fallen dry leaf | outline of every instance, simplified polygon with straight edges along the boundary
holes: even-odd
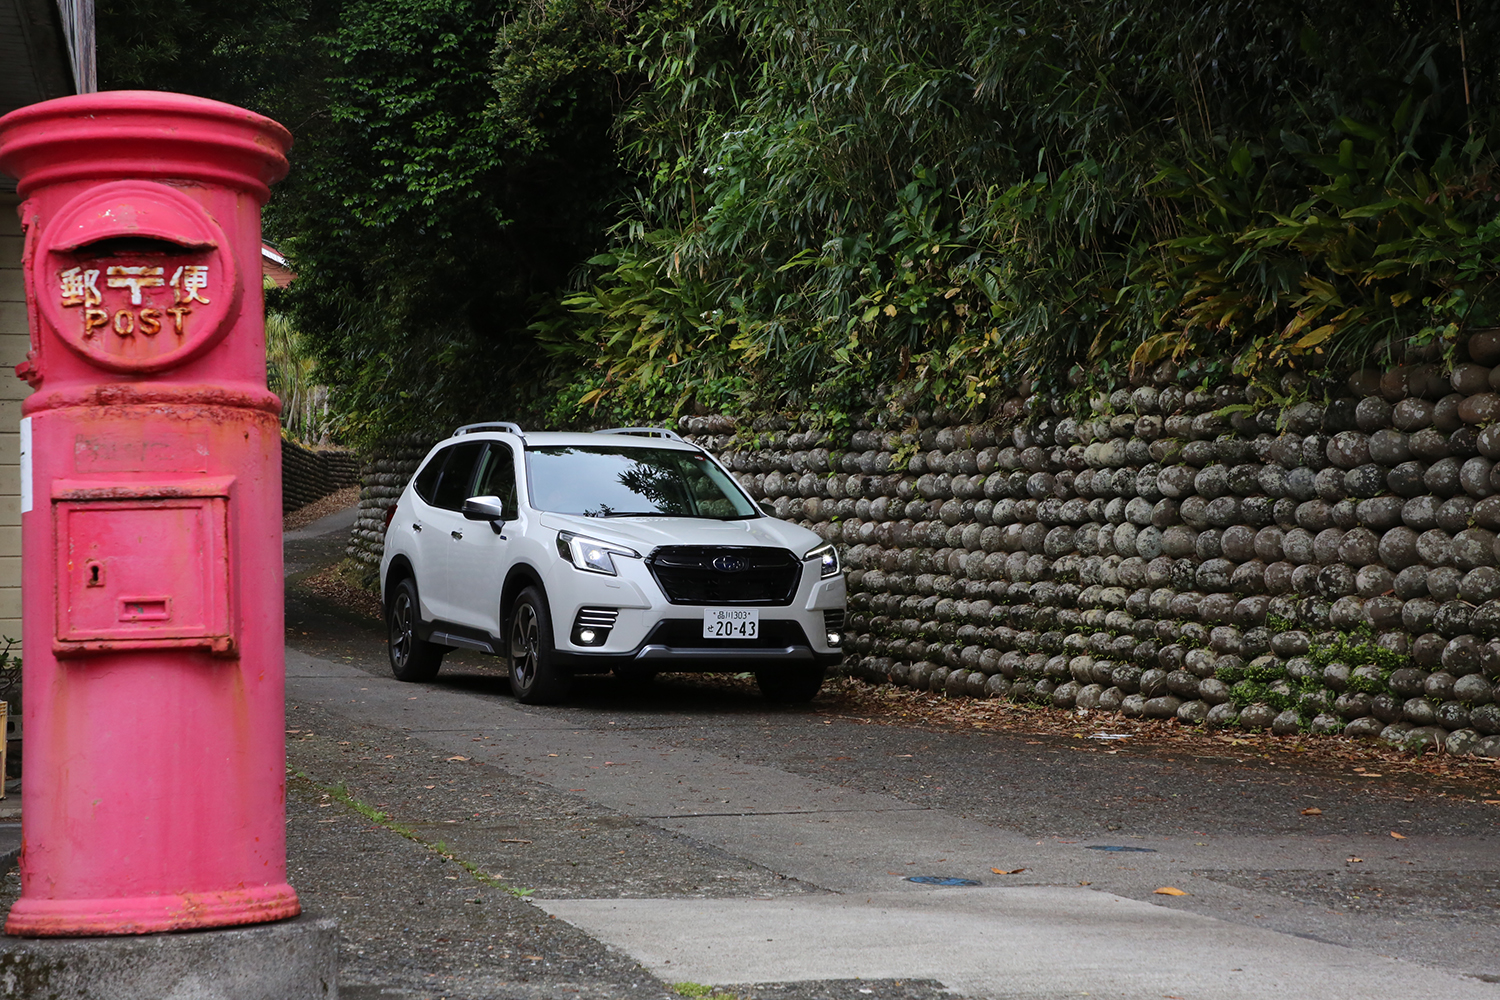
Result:
[[[1351,856],[1346,859],[1346,863],[1362,863],[1363,859],[1359,857],[1355,856]]]
[[[1154,894],[1160,894],[1172,896],[1185,896],[1189,894],[1184,891],[1170,886],[1167,886],[1154,889]]]
[[[1302,810],[1300,815],[1313,816],[1318,816],[1322,815],[1322,810],[1317,807],[1311,807]]]
[[[1399,833],[1395,831],[1390,831],[1390,836],[1395,839],[1407,839],[1406,836]]]
[[[1026,868],[1019,868],[1007,870],[992,867],[991,871],[996,874],[1003,875],[1014,874],[1026,871]]]
[[[467,761],[469,758],[462,756],[453,756],[446,759],[450,762],[455,761]]]

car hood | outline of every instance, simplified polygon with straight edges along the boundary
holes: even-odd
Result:
[[[770,517],[729,521],[680,517],[634,517],[596,518],[553,513],[541,513],[538,522],[545,528],[570,531],[603,541],[613,541],[635,548],[644,556],[657,547],[666,545],[749,546],[785,548],[800,556],[822,543],[822,539],[813,532],[798,525]]]

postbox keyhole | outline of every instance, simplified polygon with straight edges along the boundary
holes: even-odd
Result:
[[[86,587],[104,587],[104,568],[102,563],[98,561],[91,561],[85,564],[85,571],[87,575]]]

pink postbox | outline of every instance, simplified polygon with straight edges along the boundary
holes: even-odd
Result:
[[[257,923],[295,916],[301,907],[286,879],[283,631],[279,401],[267,390],[260,260],[260,211],[272,183],[286,174],[290,134],[270,119],[218,102],[168,93],[108,92],[43,102],[0,118],[0,168],[18,179],[32,351],[16,372],[34,386],[21,421],[25,766],[21,897],[8,914],[6,933],[28,936],[127,934]]]

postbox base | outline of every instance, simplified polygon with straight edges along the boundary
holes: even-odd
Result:
[[[39,899],[22,896],[11,909],[4,926],[5,934],[23,937],[72,937],[102,935],[133,935],[242,926],[286,919],[300,914],[300,904],[293,889],[287,884],[213,893],[94,899]]]
[[[165,997],[213,997],[217,1000],[337,1000],[337,923],[333,918],[305,916],[273,924],[189,933],[100,938],[44,939],[0,939],[0,997],[66,997],[72,1000],[160,1000]]]

